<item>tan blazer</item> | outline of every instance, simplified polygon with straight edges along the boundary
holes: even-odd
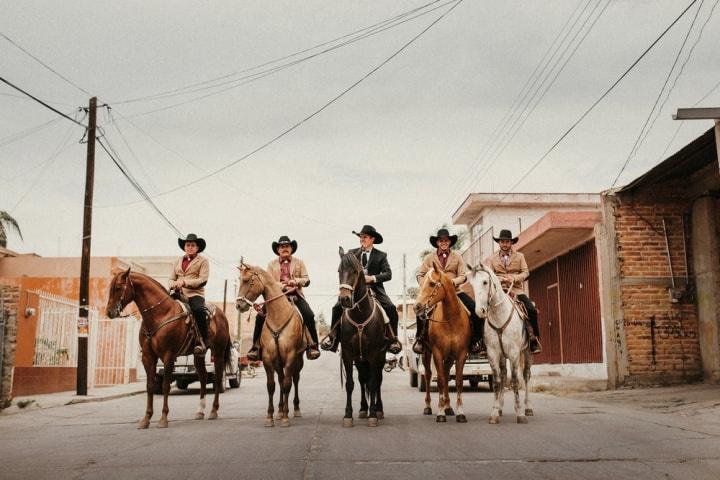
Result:
[[[298,258],[291,256],[290,263],[290,278],[297,283],[296,291],[298,295],[304,298],[303,287],[307,286],[310,282],[308,273],[304,262]],[[281,274],[279,257],[277,257],[268,264],[267,269],[268,273],[277,281],[280,282]]]
[[[456,289],[460,285],[466,282],[467,268],[461,255],[456,250],[451,250],[446,262],[444,270],[444,273],[452,279]],[[432,267],[433,261],[437,261],[441,266],[441,263],[436,251],[425,256],[416,276],[418,283],[421,284],[424,277]]]
[[[510,257],[507,268],[504,265],[500,255],[502,251],[500,250],[492,256],[487,266],[492,269],[495,274],[499,276],[505,275],[511,277],[513,281],[511,292],[517,294],[525,294],[524,283],[529,276],[529,270],[524,255],[513,250]]]
[[[170,276],[170,281],[179,280],[183,280],[186,284],[182,287],[183,293],[186,297],[199,296],[204,296],[204,289],[209,277],[209,263],[208,259],[198,254],[189,264],[186,271],[182,271],[182,261],[184,256],[179,258]]]

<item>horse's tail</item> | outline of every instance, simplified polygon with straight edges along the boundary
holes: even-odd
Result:
[[[341,388],[344,389],[344,374],[347,375],[347,372],[344,372],[344,365],[342,357],[342,355],[340,355],[340,380]]]

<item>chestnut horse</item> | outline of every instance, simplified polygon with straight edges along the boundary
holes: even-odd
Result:
[[[188,306],[172,298],[169,293],[160,283],[148,276],[128,270],[116,274],[110,284],[108,302],[106,312],[109,318],[119,317],[127,304],[134,301],[138,308],[142,318],[141,329],[139,337],[143,364],[147,378],[147,404],[145,416],[139,423],[138,428],[143,429],[148,428],[153,412],[153,394],[157,360],[161,358],[165,371],[162,388],[164,399],[162,413],[158,427],[168,427],[168,398],[175,360],[178,356],[192,354],[196,339],[196,330],[192,314]],[[226,364],[230,359],[230,350],[231,346],[228,322],[221,309],[213,308],[208,327],[208,343],[213,356],[215,369],[214,390],[215,394],[212,409],[208,418],[214,419],[218,418],[219,395],[223,389],[223,376]],[[194,356],[194,362],[200,381],[200,404],[195,419],[204,419],[207,374],[204,356]]]
[[[489,420],[490,425],[499,423],[504,401],[504,392],[507,381],[507,360],[511,366],[511,380],[510,385],[514,394],[514,405],[517,423],[526,424],[528,416],[534,415],[529,398],[529,384],[531,376],[532,357],[529,351],[525,322],[516,303],[504,290],[499,280],[492,270],[481,264],[469,273],[469,279],[475,293],[476,309],[480,316],[487,312],[486,328],[484,330],[484,339],[487,349],[488,359],[493,372],[494,405]],[[524,412],[522,412],[519,391],[522,387],[524,391]],[[524,382],[520,382],[519,375],[521,371]]]
[[[295,308],[282,290],[282,285],[263,269],[259,267],[247,265],[241,262],[240,271],[240,284],[236,306],[239,311],[244,312],[248,310],[259,296],[263,295],[267,315],[259,341],[261,346],[263,364],[266,372],[268,397],[268,407],[265,427],[274,427],[273,413],[274,415],[273,399],[275,388],[275,374],[280,385],[280,398],[278,408],[278,416],[283,427],[289,427],[289,399],[291,387],[295,385],[294,410],[294,417],[301,417],[298,388],[300,373],[303,367],[303,354],[307,347],[304,332],[304,325],[300,312]]]
[[[446,415],[454,415],[455,413],[450,405],[449,390],[450,373],[451,367],[455,364],[456,403],[457,411],[456,422],[467,423],[463,408],[462,396],[463,386],[463,371],[469,348],[471,333],[469,314],[457,296],[453,282],[443,271],[440,265],[434,260],[433,267],[426,274],[416,301],[416,312],[426,312],[435,307],[427,319],[428,331],[428,347],[423,355],[423,363],[425,371],[424,379],[426,388],[424,414],[432,415],[430,391],[432,377],[431,356],[437,373],[439,394],[437,422],[446,422]]]
[[[368,426],[373,427],[378,426],[378,420],[384,418],[381,389],[387,345],[385,334],[385,317],[381,307],[372,295],[371,289],[367,287],[363,270],[358,257],[352,253],[346,253],[341,246],[339,252],[341,259],[339,267],[339,303],[343,309],[338,328],[340,327],[342,360],[346,376],[346,408],[342,426],[353,427],[352,395],[354,387],[353,374],[353,363],[358,371],[358,378],[361,388],[361,402],[359,418],[368,418]],[[366,392],[369,399],[369,415]]]

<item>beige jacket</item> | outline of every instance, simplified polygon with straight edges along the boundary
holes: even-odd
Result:
[[[502,251],[500,250],[492,256],[488,265],[497,276],[509,276],[513,282],[511,292],[517,294],[525,294],[524,283],[529,276],[529,270],[524,256],[522,253],[512,250],[507,267],[503,263],[501,256]]]
[[[290,263],[290,279],[295,281],[297,283],[296,290],[298,295],[304,298],[303,287],[307,286],[310,282],[308,273],[304,262],[298,258],[291,256]],[[268,264],[267,269],[268,273],[277,281],[280,282],[281,275],[280,262],[280,258],[277,257]]]
[[[467,268],[461,255],[456,250],[451,250],[446,262],[444,270],[444,273],[452,279],[456,289],[460,285],[466,282]],[[424,277],[433,265],[433,261],[437,261],[441,265],[442,265],[437,254],[437,250],[427,255],[426,255],[417,273],[417,280],[420,285]]]
[[[209,276],[209,263],[208,259],[198,254],[189,264],[186,271],[182,271],[182,261],[184,256],[180,257],[176,263],[174,268],[170,276],[170,281],[179,280],[183,280],[185,284],[182,289],[183,293],[186,297],[199,296],[204,296],[204,287],[207,283]]]

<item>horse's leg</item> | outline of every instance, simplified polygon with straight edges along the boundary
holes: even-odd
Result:
[[[368,418],[368,412],[369,408],[368,403],[368,394],[369,370],[366,364],[362,364],[357,366],[358,372],[358,381],[360,385],[360,390],[361,394],[360,403],[359,418],[362,419]]]
[[[502,416],[503,414],[505,386],[506,386],[508,381],[507,372],[507,358],[503,355],[501,358],[501,374],[502,386],[499,397],[499,415]]]
[[[200,383],[200,395],[199,406],[194,419],[201,420],[204,418],[204,413],[206,406],[206,390],[207,376],[208,376],[205,364],[205,360],[204,356],[198,356],[194,355],[193,359],[196,370],[198,374],[198,378]]]
[[[172,376],[174,369],[175,358],[171,354],[167,354],[163,359],[163,363],[165,367],[165,372],[163,378],[163,405],[162,414],[157,427],[164,428],[168,428],[168,421],[169,405],[168,400]]]
[[[299,369],[293,374],[294,396],[294,402],[293,400],[294,408],[294,417],[297,418],[303,417],[300,408],[299,387],[300,373]]]
[[[499,423],[501,412],[501,403],[500,396],[504,388],[504,383],[502,377],[503,373],[503,369],[500,364],[504,362],[504,358],[501,358],[501,354],[492,348],[488,348],[488,359],[493,375],[493,387],[494,401],[492,410],[488,421],[491,424],[495,424]]]
[[[352,427],[353,425],[352,393],[354,388],[353,371],[353,363],[351,359],[347,358],[343,358],[343,362],[346,378],[345,386],[346,392],[346,402],[345,415],[343,419],[343,427]]]
[[[273,398],[275,391],[275,374],[273,365],[269,362],[263,362],[264,367],[266,372],[266,383],[268,395],[268,407],[267,414],[265,422],[265,427],[274,427],[274,422],[273,418],[274,412]]]
[[[519,353],[511,362],[511,385],[514,397],[514,406],[517,422],[523,424],[527,423],[527,418],[522,411],[521,413],[519,391],[520,385],[519,372],[522,352]]]
[[[462,397],[464,380],[463,371],[467,353],[465,350],[461,350],[458,354],[458,358],[455,363],[456,405],[457,412],[456,421],[460,423],[466,423],[467,419],[464,413]]]
[[[430,388],[432,379],[431,360],[430,355],[431,355],[429,346],[427,347],[423,355],[422,360],[424,368],[424,373],[423,377],[418,380],[425,383],[425,407],[423,413],[425,415],[432,415]]]
[[[524,390],[525,398],[525,416],[533,416],[534,412],[531,406],[529,396],[529,390],[530,392],[529,384],[531,376],[531,355],[528,349],[524,349],[523,354],[524,359],[523,366]]]
[[[290,427],[289,418],[289,411],[290,391],[292,387],[294,377],[297,367],[297,362],[294,357],[291,356],[288,361],[283,370],[283,376],[280,381],[281,387],[282,404],[283,404],[282,410],[281,425],[283,427]]]
[[[151,418],[153,414],[153,395],[155,380],[157,357],[149,351],[149,348],[143,348],[142,360],[146,375],[146,388],[147,396],[146,411],[145,415],[138,425],[138,429],[147,429],[149,426]]]
[[[445,379],[446,379],[444,395],[445,413],[446,416],[454,416],[455,412],[451,406],[450,402],[449,391],[449,384],[451,380],[450,372],[453,365],[453,360],[445,360],[443,364],[445,371]]]
[[[369,397],[369,408],[368,427],[374,427],[378,426],[377,409],[377,394],[379,383],[379,377],[383,367],[384,367],[384,362],[377,365],[368,365],[369,373],[368,389]]]
[[[446,370],[442,356],[439,349],[433,349],[433,359],[438,378],[438,412],[436,417],[436,421],[441,423],[446,422],[445,405],[446,407],[445,397],[447,382]]]
[[[212,408],[208,418],[209,420],[218,419],[219,399],[220,395],[224,390],[225,359],[226,345],[213,351],[214,357],[214,366],[215,370],[214,375],[214,396]]]
[[[378,419],[384,419],[384,411],[381,394],[382,389],[383,373],[383,367],[379,371],[378,385],[377,392],[377,412],[376,414]]]

